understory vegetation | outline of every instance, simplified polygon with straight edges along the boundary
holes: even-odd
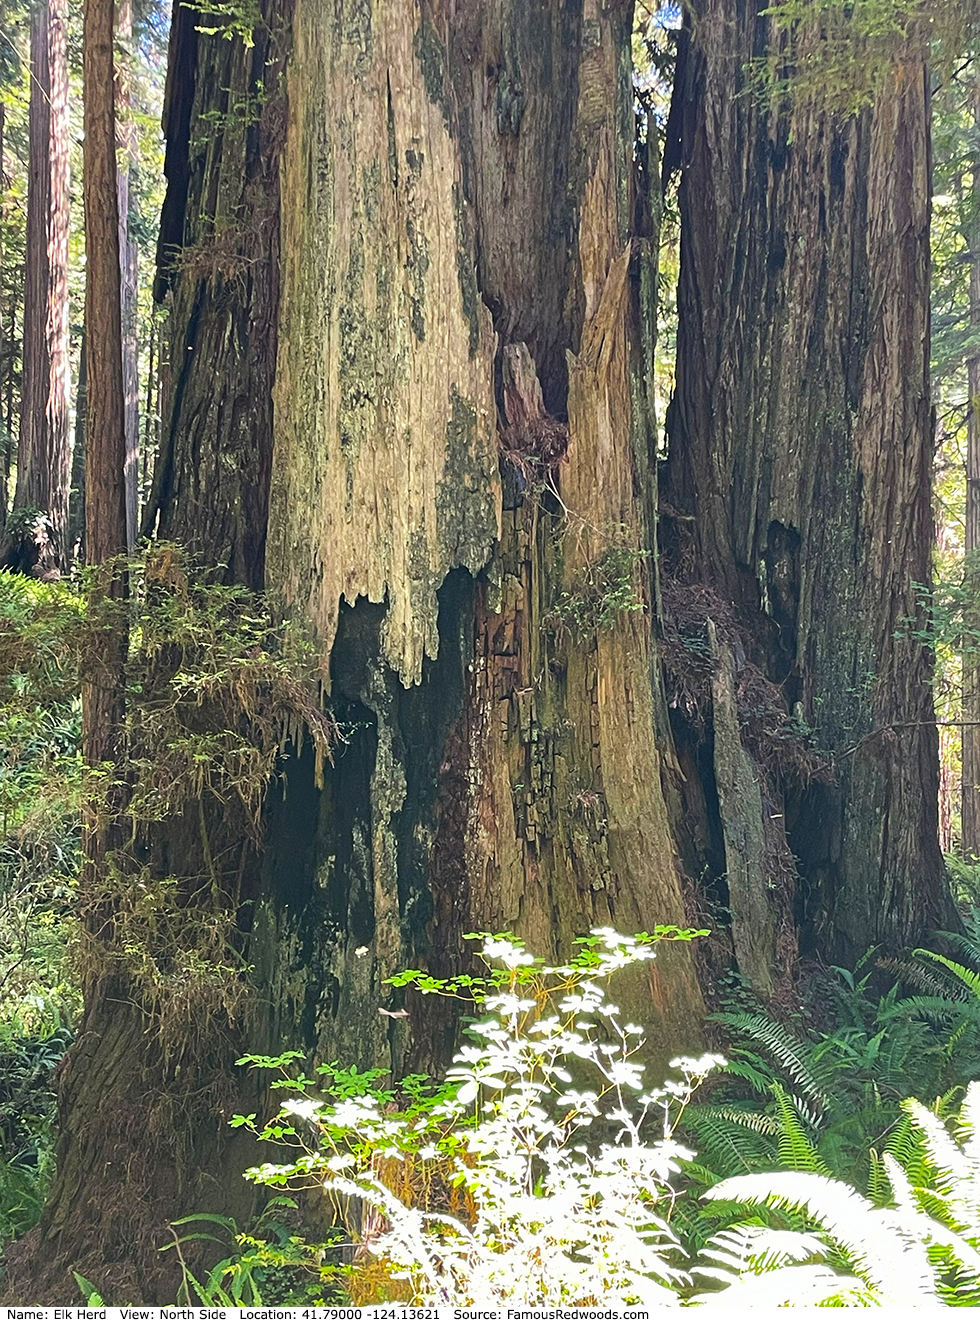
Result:
[[[406,996],[441,995],[461,1000],[467,1039],[445,1079],[391,1077],[341,1060],[312,1065],[298,1052],[239,1061],[271,1072],[287,1100],[274,1118],[236,1117],[264,1145],[286,1145],[285,1159],[257,1164],[249,1177],[271,1191],[260,1219],[249,1226],[191,1208],[171,1227],[186,1303],[233,1304],[351,1301],[716,1304],[772,1302],[888,1303],[914,1287],[923,1300],[961,1306],[980,1303],[980,1097],[971,1081],[980,1075],[980,917],[964,933],[937,934],[937,947],[886,961],[870,950],[859,968],[806,969],[797,1001],[776,1016],[729,974],[714,985],[708,1054],[673,1062],[673,1079],[656,1088],[644,1082],[642,1029],[621,1018],[605,984],[621,968],[651,960],[661,940],[701,940],[707,932],[666,929],[635,937],[596,931],[569,965],[545,966],[507,936],[484,939],[484,974],[446,980],[412,969],[391,980]],[[218,1011],[245,993],[246,979],[226,904],[212,904],[206,877],[192,895],[178,880],[152,881],[133,853],[139,830],[190,795],[219,794],[258,830],[257,803],[289,740],[313,725],[324,759],[345,732],[321,712],[312,650],[275,621],[260,596],[204,581],[177,547],[160,546],[128,564],[132,591],[124,610],[129,634],[126,810],[133,825],[109,875],[119,915],[115,941],[98,945],[138,986],[144,1011],[173,1034],[190,1009]],[[0,883],[0,1234],[7,1243],[36,1223],[53,1166],[56,1068],[77,1022],[80,988],[93,973],[93,946],[78,893],[81,806],[94,813],[119,783],[81,766],[77,690],[102,620],[86,586],[0,574],[0,662],[4,692]],[[210,1248],[211,1271],[192,1269],[187,1248]],[[98,1299],[100,1283],[79,1278],[84,1296]]]
[[[202,1280],[184,1266],[184,1301],[203,1304],[398,1301],[418,1305],[724,1306],[933,1304],[976,1307],[980,1292],[980,1084],[949,1083],[959,1072],[975,1069],[978,975],[943,956],[941,966],[968,992],[902,1000],[893,989],[876,1001],[845,974],[835,1004],[851,1018],[837,1034],[820,1035],[742,1010],[714,1016],[730,1035],[729,1059],[713,1053],[671,1061],[671,1077],[657,1088],[644,1080],[642,1028],[623,1019],[606,985],[616,971],[654,958],[660,940],[690,940],[699,934],[669,929],[633,938],[598,928],[567,966],[545,966],[510,937],[482,937],[486,976],[439,981],[413,970],[393,980],[424,993],[465,998],[475,1014],[444,1082],[413,1076],[394,1083],[380,1072],[322,1064],[309,1077],[299,1052],[240,1061],[271,1072],[287,1099],[265,1125],[252,1114],[231,1120],[286,1153],[247,1172],[248,1178],[278,1192],[269,1209],[297,1208],[311,1195],[329,1202],[336,1230],[327,1244],[310,1245],[299,1236],[238,1235],[239,1248]],[[191,1216],[176,1232],[196,1231],[219,1218]]]

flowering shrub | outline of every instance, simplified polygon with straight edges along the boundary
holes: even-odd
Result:
[[[360,1260],[383,1264],[388,1277],[416,1304],[676,1305],[689,1283],[669,1220],[674,1179],[688,1153],[674,1138],[677,1123],[694,1089],[720,1057],[682,1058],[671,1063],[680,1077],[658,1088],[643,1089],[642,1027],[623,1021],[602,985],[619,968],[654,957],[656,940],[694,936],[671,928],[632,938],[599,928],[569,965],[543,966],[511,938],[487,937],[482,950],[488,977],[439,984],[416,970],[399,978],[422,991],[472,995],[485,1016],[468,1027],[470,1043],[459,1048],[445,1085],[434,1089],[418,1078],[402,1081],[402,1105],[394,1089],[380,1087],[380,1072],[361,1074],[320,1067],[331,1101],[311,1096],[312,1079],[282,1080],[281,1084],[302,1094],[288,1098],[276,1119],[259,1132],[252,1117],[236,1117],[266,1139],[292,1145],[292,1161],[255,1167],[249,1178],[273,1186],[315,1181],[332,1194],[373,1210],[358,1249]],[[248,1057],[253,1064],[289,1066],[297,1052],[272,1060]]]
[[[848,1184],[809,1170],[785,1170],[732,1177],[707,1190],[705,1199],[730,1204],[729,1225],[711,1236],[695,1263],[688,1263],[672,1224],[678,1202],[695,1198],[677,1178],[693,1155],[675,1139],[678,1123],[694,1090],[721,1057],[709,1055],[671,1062],[679,1078],[645,1089],[641,1026],[625,1021],[603,986],[616,970],[654,957],[656,940],[692,936],[672,928],[629,939],[598,928],[569,965],[544,966],[508,936],[484,939],[485,977],[438,981],[415,969],[394,980],[423,992],[467,996],[482,1011],[441,1086],[417,1075],[387,1087],[384,1072],[319,1066],[317,1079],[283,1077],[276,1085],[291,1092],[276,1118],[260,1130],[253,1115],[232,1121],[291,1148],[289,1161],[253,1168],[249,1178],[273,1186],[317,1185],[329,1193],[358,1243],[346,1283],[353,1299],[396,1297],[418,1305],[719,1306],[725,1307],[933,1305],[978,1306],[980,1290],[980,1084],[971,1084],[952,1136],[939,1116],[912,1099],[901,1104],[908,1119],[876,1159],[891,1186],[893,1207],[879,1207]],[[301,1055],[293,1051],[278,1058],[245,1057],[251,1063],[288,1069]]]

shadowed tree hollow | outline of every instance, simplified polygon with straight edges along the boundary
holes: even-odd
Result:
[[[929,579],[928,109],[922,64],[903,63],[875,105],[841,124],[811,105],[766,109],[741,93],[745,65],[768,38],[756,6],[701,0],[681,50],[665,170],[683,167],[679,361],[666,473],[659,475],[653,395],[659,204],[656,152],[638,137],[631,74],[632,3],[591,0],[393,0],[323,7],[310,0],[265,0],[252,44],[199,30],[196,10],[174,9],[166,117],[168,186],[156,296],[170,300],[170,395],[143,533],[180,543],[223,581],[261,590],[316,648],[324,697],[343,736],[320,776],[312,749],[287,746],[256,836],[234,805],[206,793],[140,840],[140,875],[202,891],[232,926],[250,1009],[187,1016],[176,1039],[123,967],[88,980],[85,1020],[62,1076],[59,1170],[42,1226],[11,1258],[11,1289],[30,1278],[32,1299],[61,1299],[73,1267],[110,1298],[172,1300],[167,1221],[195,1210],[249,1215],[252,1194],[237,1172],[255,1156],[225,1121],[262,1103],[233,1061],[242,1050],[302,1049],[314,1058],[401,1069],[440,1065],[456,1026],[431,1000],[408,1000],[406,1018],[385,979],[408,964],[445,976],[466,967],[464,932],[515,930],[539,954],[570,955],[574,939],[599,924],[630,932],[686,922],[708,902],[730,911],[733,948],[743,975],[765,996],[786,984],[798,944],[840,960],[880,940],[897,946],[950,919],[936,837],[936,755],[927,652],[902,623],[920,610],[913,585]],[[704,1007],[689,946],[668,946],[619,995],[659,1063],[693,1042]]]

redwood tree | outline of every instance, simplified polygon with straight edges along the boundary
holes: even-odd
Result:
[[[970,647],[963,657],[961,839],[961,853],[969,861],[980,859],[980,666],[974,647]],[[965,583],[973,602],[980,601],[980,446],[980,353],[973,350],[967,358],[967,449],[966,458]],[[969,252],[971,256],[969,287],[969,321],[971,331],[980,335],[980,150],[974,149],[972,157],[972,206],[967,210],[970,217]],[[975,79],[970,98],[974,130],[980,136],[980,79]],[[978,610],[971,605],[967,622],[970,632],[976,633]]]
[[[812,756],[789,762],[770,744],[752,749],[759,794],[740,793],[720,808],[737,949],[741,922],[766,895],[792,912],[806,947],[825,958],[849,964],[878,942],[894,948],[956,923],[938,844],[938,755],[921,585],[930,582],[932,425],[929,383],[929,82],[922,60],[911,51],[895,62],[872,103],[855,115],[834,114],[819,87],[786,98],[754,96],[748,82],[753,58],[775,40],[762,5],[702,0],[692,7],[690,48],[674,93],[682,228],[677,385],[671,416],[666,495],[680,517],[668,530],[673,572],[688,591],[705,586],[739,622],[743,678],[761,675],[780,690],[787,734],[806,732]],[[760,970],[772,957],[778,933],[749,921],[743,938]],[[782,57],[790,67],[810,36],[804,27]]]
[[[344,739],[321,776],[309,748],[283,757],[256,843],[229,795],[208,794],[140,841],[142,877],[202,887],[224,911],[253,990],[253,1015],[189,1013],[176,1037],[124,966],[88,989],[85,1026],[65,1065],[59,1171],[41,1228],[11,1268],[11,1290],[32,1271],[32,1299],[60,1298],[71,1266],[117,1298],[172,1299],[163,1246],[171,1218],[196,1210],[248,1215],[249,1195],[237,1172],[253,1155],[223,1120],[264,1103],[232,1062],[238,1051],[297,1048],[315,1058],[397,1070],[443,1061],[456,1027],[434,998],[401,1004],[384,979],[406,963],[446,975],[463,967],[465,931],[516,929],[537,953],[569,955],[574,939],[599,922],[627,931],[686,920],[681,871],[727,886],[737,961],[763,993],[787,974],[799,924],[822,952],[861,953],[865,936],[915,937],[946,916],[935,840],[934,741],[925,653],[903,626],[928,567],[927,126],[923,68],[903,65],[879,106],[838,127],[812,105],[787,115],[737,96],[744,64],[765,34],[765,18],[725,0],[702,0],[669,134],[684,158],[680,362],[665,494],[659,497],[651,381],[658,209],[648,149],[635,141],[628,0],[430,0],[334,6],[267,0],[252,43],[199,30],[193,9],[175,9],[167,109],[167,180],[157,295],[171,299],[170,397],[144,530],[184,543],[215,578],[263,589],[318,652],[322,684]],[[667,947],[655,972],[619,989],[658,1063],[696,1035],[703,1008],[688,949]],[[793,849],[803,855],[813,904],[802,910],[793,891]]]
[[[67,568],[67,529],[71,466],[68,275],[69,186],[67,11],[66,0],[45,0],[34,8],[31,20],[31,86],[29,111],[28,216],[27,221],[22,394],[14,508],[24,513],[13,521],[3,553],[4,564],[26,571],[37,566],[40,572]]]

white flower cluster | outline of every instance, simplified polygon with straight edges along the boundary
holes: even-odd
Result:
[[[259,1182],[281,1185],[302,1176],[373,1209],[375,1231],[360,1248],[410,1284],[415,1305],[678,1307],[682,1302],[730,1308],[795,1305],[977,1305],[980,1301],[980,1084],[971,1085],[960,1115],[960,1142],[919,1102],[903,1102],[937,1177],[928,1189],[916,1189],[891,1155],[882,1155],[897,1206],[880,1209],[848,1185],[806,1170],[744,1175],[716,1184],[705,1197],[804,1213],[816,1232],[774,1230],[757,1218],[714,1234],[695,1265],[687,1264],[670,1223],[680,1162],[693,1157],[673,1137],[684,1106],[721,1056],[680,1057],[670,1063],[677,1077],[643,1091],[642,1026],[621,1019],[602,984],[617,969],[654,956],[650,943],[600,928],[590,944],[591,958],[576,965],[541,967],[514,941],[491,937],[482,952],[510,973],[481,1003],[486,1016],[469,1028],[473,1040],[457,1052],[442,1101],[397,1112],[392,1093],[345,1095],[332,1105],[305,1097],[289,1099],[266,1136],[289,1135],[303,1153],[288,1166],[262,1165],[249,1174]],[[425,1163],[431,1163],[427,1186],[464,1195],[466,1215],[453,1215],[447,1202],[399,1197]]]
[[[332,1131],[347,1130],[362,1159],[336,1153],[322,1164],[325,1187],[376,1206],[388,1228],[369,1245],[371,1253],[413,1284],[416,1304],[586,1303],[675,1305],[678,1286],[688,1281],[665,1213],[673,1198],[670,1182],[687,1153],[672,1137],[683,1103],[720,1057],[677,1060],[678,1080],[643,1093],[642,1028],[621,1018],[602,985],[618,969],[655,955],[650,943],[599,929],[587,964],[543,968],[533,983],[517,974],[536,963],[518,944],[502,938],[487,939],[482,954],[512,972],[512,979],[481,1002],[485,1017],[468,1027],[472,1042],[459,1048],[448,1078],[455,1087],[446,1101],[413,1124],[384,1114],[368,1096],[326,1108],[303,1099],[288,1104],[291,1114]],[[377,1157],[409,1152],[417,1159],[439,1161],[442,1182],[464,1189],[473,1214],[465,1219],[407,1204],[380,1178]],[[550,998],[541,991],[549,983],[562,989]],[[585,1142],[590,1126],[597,1138]]]

